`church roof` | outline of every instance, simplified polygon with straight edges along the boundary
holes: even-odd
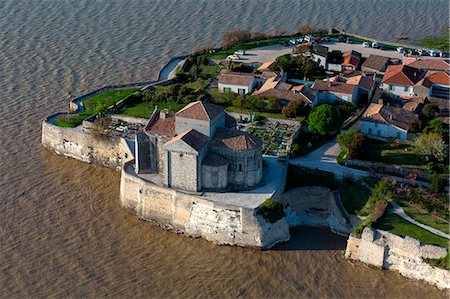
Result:
[[[185,118],[201,120],[205,120],[208,121],[213,119],[221,113],[223,112],[223,108],[220,106],[205,102],[201,101],[197,101],[189,104],[175,114],[176,116]]]
[[[224,157],[223,156],[211,153],[208,153],[202,162],[202,165],[213,166],[221,166],[228,165],[229,163],[229,161]]]
[[[170,145],[180,141],[181,140],[182,141],[198,152],[199,152],[208,145],[209,139],[207,136],[193,129],[190,129],[176,136],[166,143],[165,146]]]
[[[231,129],[227,129],[219,128],[216,132],[212,141],[211,146],[213,147],[239,151],[242,150],[250,150],[254,149],[261,148],[263,142],[258,138],[248,133],[242,131]]]

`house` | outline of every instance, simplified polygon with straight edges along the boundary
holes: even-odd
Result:
[[[370,75],[366,74],[368,75],[359,75],[353,76],[346,78],[346,79],[345,83],[355,85],[358,89],[358,98],[356,102],[358,103],[365,102],[369,102],[370,98],[371,98],[374,91],[375,85],[375,77],[374,75]]]
[[[270,67],[274,64],[274,61],[269,61],[264,63],[263,63],[258,67],[257,71],[261,72],[270,71]]]
[[[361,53],[360,53],[356,51],[352,50],[343,53],[342,70],[342,72],[348,72],[355,71],[358,67],[360,63],[361,59]]]
[[[218,77],[218,88],[219,92],[231,92],[241,94],[239,95],[244,95],[252,92],[254,88],[255,84],[255,77],[252,73],[231,72],[221,71]]]
[[[389,57],[382,56],[376,55],[370,55],[362,65],[361,70],[366,73],[383,74],[384,74],[388,65],[390,60]]]
[[[428,71],[425,75],[423,79],[416,83],[413,88],[414,94],[421,96],[429,96],[442,98],[446,99],[450,99],[450,75],[446,72],[438,72]]]
[[[337,100],[344,101],[356,104],[358,97],[358,88],[354,85],[343,82],[332,82],[328,79],[326,80],[316,80],[311,87],[319,92],[317,100],[313,105],[314,106],[325,103],[333,103]]]
[[[401,98],[403,101],[402,109],[413,112],[414,113],[418,115],[422,111],[423,107],[428,103],[428,99],[420,96],[415,96],[413,97],[405,97]]]
[[[425,76],[425,72],[415,68],[409,66],[403,65],[392,65],[387,67],[386,72],[381,81],[380,88],[398,96],[414,96],[414,86]]]
[[[422,70],[427,71],[449,71],[450,69],[450,59],[446,59],[426,58],[404,57],[403,60],[403,64],[412,67]]]
[[[313,45],[312,45],[310,50],[311,58],[325,69],[329,68],[328,67],[327,63],[328,53],[328,47],[316,44],[315,44]]]
[[[361,118],[360,129],[361,133],[368,134],[366,135],[386,138],[407,139],[412,123],[418,119],[417,115],[410,111],[395,107],[372,103],[369,106]]]
[[[227,126],[227,116],[222,107],[206,102],[197,101],[189,104],[174,115],[170,115],[156,108],[143,131],[136,134],[135,150],[136,154],[135,167],[137,174],[145,173],[167,187],[190,192],[211,191],[223,192],[230,189],[239,190],[248,190],[260,186],[262,182],[262,143],[260,139],[248,133]]]
[[[334,50],[329,53],[328,52],[327,63],[327,70],[331,71],[340,72],[342,71],[342,52],[337,50]]]

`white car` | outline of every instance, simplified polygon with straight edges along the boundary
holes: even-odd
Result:
[[[233,53],[236,55],[245,55],[245,50],[238,50]]]
[[[240,59],[239,55],[234,54],[232,55],[227,56],[226,60],[238,60]]]
[[[363,42],[362,44],[364,48],[369,48],[370,46],[368,42]]]
[[[396,49],[399,53],[403,53],[404,51],[403,47],[399,47]]]
[[[377,42],[372,42],[372,48],[378,48],[379,46]]]

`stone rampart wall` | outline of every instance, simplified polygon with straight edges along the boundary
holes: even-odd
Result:
[[[133,155],[129,150],[125,140],[119,137],[95,137],[80,126],[76,128],[64,128],[53,125],[44,120],[42,126],[42,143],[45,148],[60,155],[76,159],[81,161],[119,170],[125,160]]]
[[[447,253],[447,249],[435,245],[423,244],[419,241],[413,238],[407,236],[403,238],[385,231],[369,228],[365,228],[361,239],[351,236],[349,237],[345,254],[346,258],[359,261],[380,268],[399,271],[401,275],[414,279],[423,280],[436,286],[441,289],[450,289],[450,271],[438,268],[430,265],[423,260],[426,259],[434,259],[444,257]]]
[[[121,204],[126,208],[134,212],[142,219],[154,222],[162,227],[194,237],[201,237],[218,244],[235,245],[249,247],[269,248],[279,242],[288,241],[290,237],[287,221],[283,218],[272,224],[256,214],[255,209],[241,207],[230,205],[222,205],[205,199],[198,195],[185,193],[173,189],[157,186],[138,177],[132,173],[131,161],[122,170],[120,193]]]

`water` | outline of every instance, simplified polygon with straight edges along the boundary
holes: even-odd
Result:
[[[406,279],[394,272],[377,270],[361,265],[355,265],[343,258],[344,239],[322,230],[302,229],[293,232],[294,240],[276,250],[262,251],[218,246],[201,239],[191,239],[168,232],[141,221],[119,206],[119,173],[57,156],[43,150],[40,144],[40,122],[47,114],[68,109],[67,97],[79,95],[105,85],[151,80],[169,58],[209,44],[217,46],[223,31],[241,28],[257,31],[293,30],[305,23],[315,26],[332,26],[363,35],[392,40],[401,33],[416,39],[438,31],[448,23],[448,2],[422,0],[297,1],[220,0],[200,1],[87,1],[38,0],[24,1],[2,0],[0,4],[0,287],[0,297],[189,297],[373,297],[444,297],[444,293],[427,284]]]

